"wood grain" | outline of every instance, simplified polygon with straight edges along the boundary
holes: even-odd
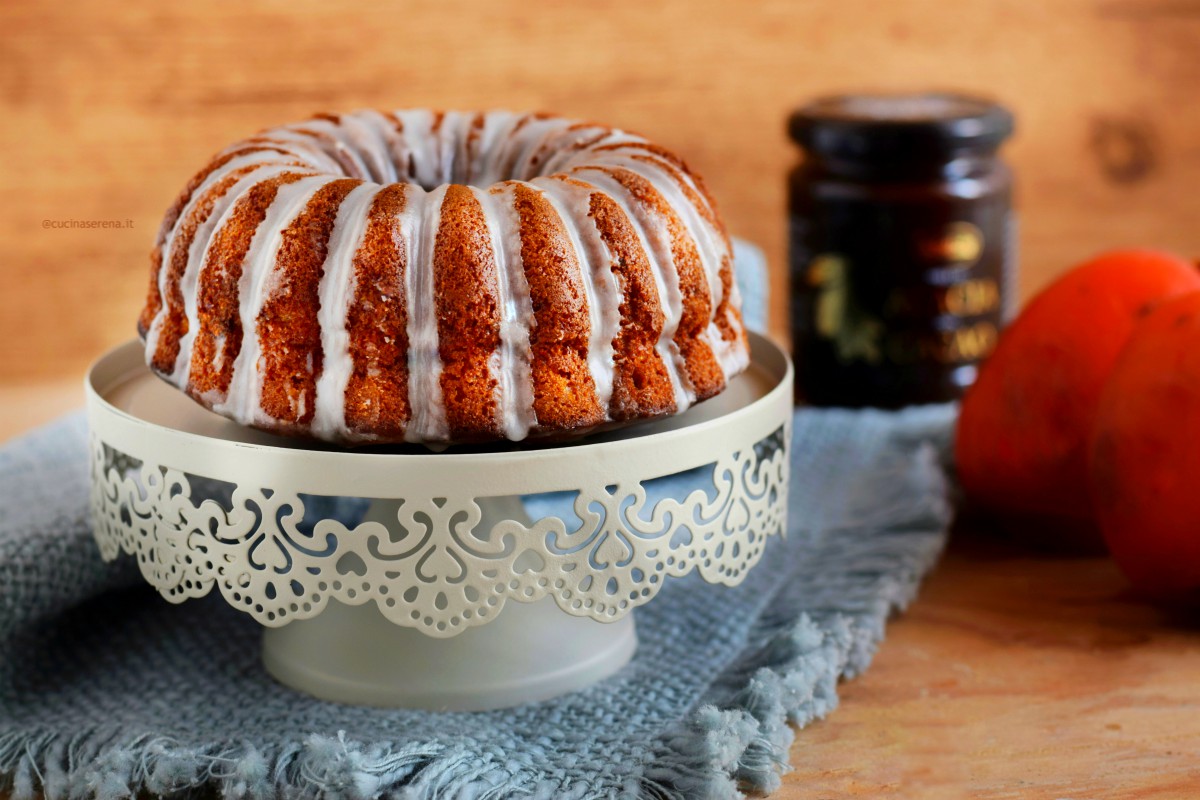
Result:
[[[797,155],[782,131],[788,109],[815,94],[862,87],[901,88],[948,86],[992,94],[1013,106],[1020,133],[1007,152],[1020,178],[1022,294],[1026,296],[1072,262],[1104,247],[1143,242],[1199,255],[1200,107],[1194,100],[1200,72],[1200,4],[1191,0],[1153,2],[996,0],[974,2],[842,0],[838,3],[597,0],[591,2],[427,0],[367,4],[350,11],[335,3],[226,0],[197,4],[8,1],[0,9],[0,272],[7,290],[0,293],[0,382],[76,374],[102,349],[130,337],[144,288],[148,251],[161,215],[181,186],[213,151],[265,125],[297,119],[319,110],[404,106],[537,108],[596,119],[642,132],[681,152],[707,177],[734,231],[764,245],[773,265],[775,332],[785,331],[784,174]],[[132,229],[43,229],[42,220],[131,219]]]
[[[1123,579],[1108,559],[1040,556],[967,528],[956,531],[951,548],[908,612],[892,623],[874,665],[860,678],[841,686],[841,707],[825,720],[799,732],[791,757],[796,770],[787,776],[780,799],[865,797],[1020,799],[1031,798],[1187,798],[1200,793],[1200,701],[1195,678],[1200,667],[1200,619],[1174,619],[1130,596]]]
[[[59,377],[35,382],[19,382],[7,381],[0,383],[0,445],[12,438],[39,426],[49,423],[58,417],[83,406],[85,399],[83,380],[72,377]]]

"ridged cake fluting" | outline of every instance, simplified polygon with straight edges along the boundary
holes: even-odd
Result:
[[[246,426],[339,442],[469,442],[579,433],[610,424],[675,414],[720,392],[749,361],[728,236],[704,184],[679,158],[644,138],[600,125],[535,114],[412,111],[327,115],[265,131],[225,149],[191,180],[166,215],[152,254],[150,290],[138,324],[151,369],[203,405]]]

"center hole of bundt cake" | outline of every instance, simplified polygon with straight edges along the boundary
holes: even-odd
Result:
[[[502,113],[401,111],[387,114],[365,126],[335,114],[318,114],[315,122],[292,130],[315,140],[314,144],[336,165],[336,171],[346,177],[381,183],[402,182],[416,185],[429,192],[449,183],[484,189],[506,180],[527,181],[567,167],[554,146],[565,141],[557,135],[574,129],[568,121],[537,114],[525,115]],[[574,147],[569,162],[587,149]],[[363,133],[373,126],[375,133]]]
[[[381,171],[378,154],[373,157],[357,148],[355,160],[344,154],[339,160],[352,178],[362,169],[348,162],[356,160],[366,167],[369,173],[366,177],[379,182],[395,180],[416,184],[428,192],[446,184],[459,184],[484,189],[504,180],[529,180],[542,175],[553,154],[544,147],[529,147],[528,138],[517,135],[487,137],[486,144],[475,115],[447,113],[442,123],[429,130],[415,130],[409,128],[401,146],[393,146],[386,155],[396,175],[373,174]]]
[[[428,192],[446,184],[468,185],[480,189],[486,189],[498,182],[509,180],[529,180],[540,175],[538,160],[544,165],[545,154],[532,158],[519,147],[512,147],[510,142],[496,142],[483,153],[471,149],[480,146],[477,131],[473,134],[470,127],[456,127],[442,133],[443,137],[435,147],[426,146],[410,149],[407,154],[394,154],[394,165],[400,180],[415,183]]]

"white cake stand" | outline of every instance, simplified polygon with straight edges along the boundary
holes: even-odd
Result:
[[[655,597],[666,579],[696,571],[710,584],[737,585],[760,559],[769,538],[785,530],[792,399],[792,368],[784,352],[764,338],[752,335],[752,366],[719,396],[675,417],[594,435],[575,442],[429,450],[418,447],[344,449],[279,437],[241,427],[198,406],[147,370],[139,342],[129,342],[99,359],[87,376],[94,531],[104,559],[135,555],[146,580],[173,603],[208,594],[215,586],[226,601],[266,626],[263,651],[265,668],[283,683],[326,699],[361,704],[461,710],[497,708],[550,697],[600,681],[628,662],[637,646],[631,610]]]

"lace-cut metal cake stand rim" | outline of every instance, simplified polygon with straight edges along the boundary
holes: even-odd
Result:
[[[752,363],[723,393],[676,416],[599,433],[572,442],[523,444],[520,448],[431,451],[405,448],[400,452],[342,449],[323,444],[277,436],[241,426],[207,410],[154,376],[145,365],[141,344],[135,339],[103,355],[90,369],[85,382],[89,424],[93,435],[131,458],[170,465],[175,470],[236,483],[263,483],[315,495],[381,498],[437,496],[448,486],[482,497],[533,494],[576,489],[582,484],[640,481],[673,474],[710,463],[741,442],[748,447],[777,431],[790,418],[792,366],[784,351],[761,335],[750,334]]]

